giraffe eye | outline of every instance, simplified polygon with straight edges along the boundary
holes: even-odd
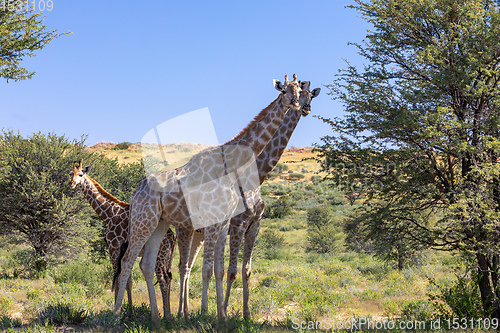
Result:
[[[78,175],[81,177],[83,177],[83,173]]]

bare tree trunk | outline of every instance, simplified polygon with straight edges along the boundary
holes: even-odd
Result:
[[[478,262],[478,269],[479,277],[478,284],[481,296],[485,317],[494,318],[499,318],[500,314],[499,303],[491,284],[491,271],[489,268],[488,261],[487,257],[483,254],[478,252],[476,255]]]

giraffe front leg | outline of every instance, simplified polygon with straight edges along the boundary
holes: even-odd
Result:
[[[218,236],[215,248],[214,257],[214,272],[216,284],[216,292],[217,308],[218,320],[225,320],[226,314],[223,304],[223,297],[224,299],[223,290],[224,264],[224,252],[228,229],[229,225],[229,221],[225,221],[222,225]]]
[[[160,223],[148,240],[144,246],[144,252],[140,263],[140,267],[146,280],[150,302],[151,312],[152,323],[158,326],[160,318],[158,309],[154,284],[154,275],[157,257],[160,245],[165,235],[168,225],[165,223]]]
[[[188,296],[189,286],[190,272],[191,272],[194,262],[200,250],[202,245],[203,245],[204,233],[203,229],[199,230],[195,230],[192,241],[189,254],[189,259],[186,279],[185,286],[186,293]],[[188,299],[189,299],[187,295],[184,299],[184,307],[187,313],[189,308]]]
[[[177,236],[179,252],[179,263],[180,287],[179,305],[178,314],[179,316],[183,316],[187,319],[189,319],[189,315],[188,302],[189,296],[188,283],[190,271],[189,262],[190,250],[193,239],[194,230],[188,230],[176,228],[176,232]]]
[[[242,267],[242,275],[243,297],[243,316],[246,320],[250,318],[249,301],[249,280],[251,273],[251,262],[252,254],[256,239],[258,235],[260,228],[260,219],[262,214],[259,214],[255,221],[251,223],[245,235],[244,251]]]

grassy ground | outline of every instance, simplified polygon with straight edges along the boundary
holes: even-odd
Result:
[[[190,285],[190,308],[192,315],[189,321],[177,317],[162,321],[160,327],[152,327],[147,289],[137,264],[133,271],[133,306],[127,305],[119,317],[112,316],[114,298],[110,289],[111,269],[108,260],[97,260],[84,253],[77,262],[70,262],[47,271],[44,276],[37,278],[22,277],[23,247],[0,240],[0,303],[0,329],[4,331],[51,332],[76,330],[90,332],[147,332],[152,331],[209,332],[215,331],[258,332],[308,331],[318,329],[327,330],[340,324],[355,325],[353,331],[366,331],[368,321],[396,325],[391,331],[406,332],[402,324],[425,325],[426,331],[441,332],[446,323],[441,322],[441,329],[431,328],[432,321],[439,317],[438,309],[428,295],[439,292],[437,286],[448,287],[454,285],[457,273],[463,272],[463,260],[455,255],[424,251],[417,260],[402,271],[369,255],[345,251],[341,240],[334,254],[319,254],[307,251],[307,209],[318,206],[329,206],[332,211],[332,218],[341,221],[352,208],[341,194],[326,186],[311,181],[311,171],[318,166],[311,161],[302,161],[302,157],[312,157],[310,150],[287,150],[281,162],[291,161],[289,169],[305,176],[293,178],[287,173],[277,174],[263,186],[263,197],[269,204],[283,196],[288,197],[293,204],[292,213],[278,219],[263,219],[261,232],[254,253],[253,268],[250,283],[250,303],[252,320],[242,320],[242,305],[241,272],[234,283],[229,306],[229,320],[225,323],[219,323],[216,318],[216,307],[214,284],[210,287],[209,310],[205,316],[199,313],[202,289],[201,269],[202,255],[198,257],[192,271]],[[92,148],[101,149],[125,162],[136,160],[140,155],[133,146],[126,150],[111,150],[109,144]],[[172,313],[176,313],[179,297],[178,252],[174,259],[171,305]],[[266,242],[267,235],[280,235],[282,246],[269,246],[272,242]],[[161,295],[158,290],[157,299],[162,313]]]

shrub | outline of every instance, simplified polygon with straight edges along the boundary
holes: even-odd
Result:
[[[111,149],[115,150],[126,150],[133,144],[129,142],[121,142],[123,143],[119,143],[114,147]]]
[[[283,173],[283,172],[288,170],[289,169],[288,165],[282,163],[278,163],[274,169],[273,171],[275,171],[277,173]]]
[[[316,207],[308,209],[307,213],[307,222],[308,226],[307,233],[307,246],[306,250],[322,254],[331,253],[338,249],[341,245],[344,236],[340,227],[340,226],[334,223],[331,218],[331,210],[327,207]]]
[[[3,315],[10,315],[12,312],[14,304],[14,300],[10,297],[6,296],[0,296],[0,313]]]
[[[481,318],[484,314],[480,293],[477,283],[474,278],[478,277],[465,277],[457,276],[457,281],[453,286],[449,288],[437,285],[434,280],[430,280],[430,284],[434,285],[439,290],[437,294],[432,294],[428,295],[430,299],[434,301],[434,305],[438,310],[442,316],[450,318],[451,317],[468,318]],[[451,309],[452,313],[448,310]]]
[[[287,179],[293,181],[303,179],[305,176],[303,174],[299,173],[292,173],[288,175]]]
[[[261,245],[265,248],[278,248],[276,249],[282,248],[286,244],[285,237],[285,236],[274,230],[266,230],[261,234],[260,239]]]
[[[256,248],[257,256],[261,255],[265,258],[269,260],[281,259],[284,257],[283,248],[286,245],[285,236],[281,234],[277,231],[273,229],[268,229],[261,233],[258,239]]]
[[[88,316],[87,310],[80,308],[70,304],[56,304],[52,305],[49,305],[43,309],[40,313],[39,318],[44,321],[54,324],[81,324]]]
[[[102,295],[104,292],[105,285],[110,285],[112,273],[111,265],[106,261],[107,264],[99,264],[89,260],[84,260],[86,261],[74,262],[63,265],[52,271],[51,275],[56,283],[74,283],[82,285],[86,287],[86,295],[91,298]],[[92,275],[88,273],[92,271]]]
[[[282,197],[277,200],[273,202],[265,207],[263,217],[266,218],[274,218],[281,219],[288,215],[292,214],[293,212],[293,204],[289,202],[287,198],[286,197]]]
[[[279,282],[280,278],[279,276],[275,275],[269,275],[271,276],[267,276],[260,281],[260,285],[266,287],[273,287]]]
[[[291,231],[294,229],[293,226],[292,226],[288,224],[284,225],[278,224],[278,227],[279,231],[284,231],[282,232]]]
[[[9,327],[17,327],[21,326],[22,323],[21,323],[20,319],[16,318],[14,319],[8,316],[4,315],[0,315],[0,327],[4,328]]]
[[[433,319],[434,311],[433,304],[426,300],[422,299],[410,300],[407,304],[406,304],[401,312],[402,317],[407,320],[412,320],[425,321]]]

